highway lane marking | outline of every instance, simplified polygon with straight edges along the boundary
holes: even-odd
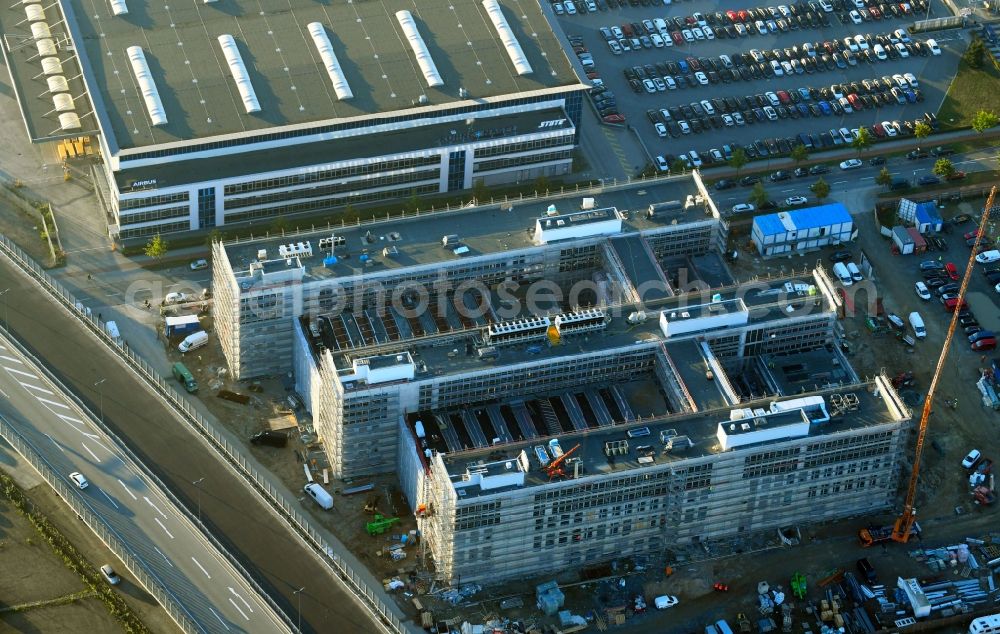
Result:
[[[94,460],[100,462],[100,460],[96,455],[86,444],[82,443],[81,442],[81,446],[92,456]]]
[[[229,601],[238,612],[243,616],[245,620],[249,621],[248,617],[238,605],[234,602],[232,598],[229,598]]]
[[[174,537],[160,520],[159,518],[154,517],[154,519],[161,527],[168,536],[172,539],[174,539]]]
[[[8,398],[9,400],[9,395],[4,391],[1,388],[0,390],[0,394],[2,394],[4,398]]]
[[[209,607],[210,610],[216,617],[225,628],[227,631],[231,631],[227,624],[225,622],[217,612],[211,607]]]
[[[4,355],[0,355],[0,359],[4,359],[23,365],[23,361],[19,359],[12,357]]]
[[[156,510],[159,515],[165,519],[168,517],[146,496],[142,496],[147,503],[151,507]]]
[[[101,492],[116,509],[119,509],[119,507],[115,501],[105,492],[102,489]]]
[[[874,180],[874,177],[869,176],[867,177],[863,177],[859,180]]]
[[[837,185],[838,184],[845,184],[849,181],[835,181],[833,184]]]
[[[135,495],[135,494],[131,492],[127,485],[122,481],[119,478],[118,481],[120,484],[125,490],[132,498],[133,500],[137,500],[138,499]]]
[[[197,560],[194,556],[191,556],[191,560],[198,566],[208,579],[211,579],[211,577],[207,571]]]
[[[39,386],[29,383],[19,381],[20,385],[24,387],[39,391],[49,395],[54,395],[54,392],[51,391]]]
[[[66,415],[61,414],[57,414],[58,417],[64,420],[72,423],[76,423],[83,424],[84,421],[74,417]]]
[[[11,368],[4,366],[4,368],[9,372],[29,377],[30,378],[38,380],[39,377],[28,372],[23,371]]]
[[[36,396],[34,397],[40,402],[59,407],[69,410],[70,408],[68,405],[47,399]]]
[[[171,567],[175,567],[174,566],[167,557],[158,547],[154,546],[154,548],[164,559]]]
[[[255,611],[253,609],[243,596],[236,592],[232,587],[228,587],[229,591],[235,596],[240,599],[240,600],[248,610],[252,613]]]
[[[46,437],[47,437],[51,440],[53,444],[63,452],[65,453],[65,449],[53,438],[49,435],[50,434],[45,433]]]

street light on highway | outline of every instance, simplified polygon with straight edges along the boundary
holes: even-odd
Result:
[[[103,388],[101,387],[107,379],[103,378],[94,383],[94,387],[98,389],[99,393],[100,413],[100,420],[102,424],[104,423],[103,410]]]
[[[306,588],[302,587],[292,593],[297,596],[297,630],[301,633],[301,594]]]
[[[198,518],[200,524],[202,522],[201,511],[201,489],[200,485],[206,478],[202,477],[197,480],[191,483],[197,488],[197,500]]]

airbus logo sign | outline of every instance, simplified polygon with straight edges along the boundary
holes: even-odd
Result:
[[[559,119],[544,121],[540,123],[538,127],[539,129],[546,128],[558,127],[562,126],[566,120],[565,118]]]

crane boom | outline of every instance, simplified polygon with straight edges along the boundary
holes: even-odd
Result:
[[[948,329],[922,409],[915,448],[914,460],[902,514],[896,520],[891,537],[893,541],[904,543],[908,542],[916,517],[915,500],[920,468],[921,457],[936,389],[949,352],[950,344],[959,320],[959,314],[973,269],[976,262],[975,258],[986,229],[996,192],[996,186],[993,186],[987,199],[975,242],[970,254],[958,293],[958,304],[952,314]]]

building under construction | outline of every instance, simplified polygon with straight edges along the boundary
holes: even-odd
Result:
[[[441,579],[493,581],[779,527],[869,512],[890,505],[910,414],[883,377],[862,383],[834,343],[834,325],[841,300],[824,269],[738,285],[720,254],[727,228],[696,175],[603,194],[447,216],[416,218],[290,240],[217,245],[215,269],[216,325],[232,372],[242,378],[293,370],[335,474],[340,479],[395,470],[416,512]]]

